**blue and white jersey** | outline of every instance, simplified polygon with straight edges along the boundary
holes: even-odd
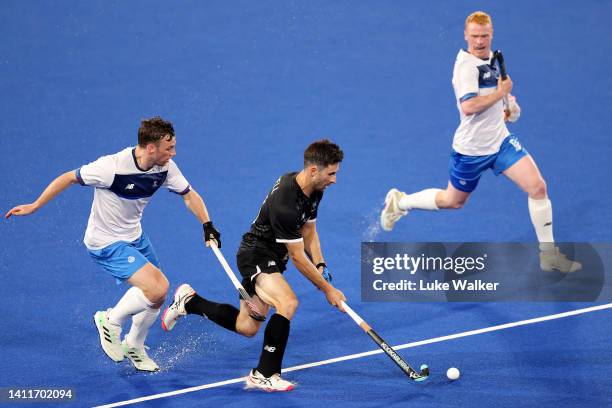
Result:
[[[498,152],[503,141],[510,133],[506,127],[504,120],[503,107],[502,99],[481,113],[466,116],[462,111],[460,103],[473,97],[491,94],[496,90],[499,73],[497,67],[492,67],[490,63],[492,52],[488,60],[482,60],[463,50],[459,50],[454,67],[452,82],[461,121],[455,133],[453,141],[453,149],[459,153],[466,155],[477,156],[490,155]]]
[[[190,191],[190,186],[172,159],[164,166],[156,166],[146,171],[139,168],[136,160],[134,147],[129,147],[115,154],[101,157],[95,161],[76,170],[76,175],[80,184],[95,187],[94,197],[84,241],[88,249],[93,250],[101,249],[118,241],[134,241],[141,236],[142,230],[140,221],[145,207],[155,192],[162,186],[177,194],[184,195]]]

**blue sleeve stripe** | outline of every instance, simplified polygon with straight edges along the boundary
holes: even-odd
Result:
[[[460,102],[463,102],[477,96],[477,93],[469,93],[467,94],[466,94],[459,99]]]
[[[85,186],[85,184],[81,176],[80,171],[82,169],[78,168],[75,172],[77,180],[82,186]]]
[[[171,191],[174,192],[174,193],[182,196],[190,192],[191,191],[191,187],[189,184],[186,189],[181,192],[177,192]]]

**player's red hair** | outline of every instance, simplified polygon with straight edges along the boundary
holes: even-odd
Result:
[[[468,24],[471,23],[475,23],[481,25],[489,25],[493,26],[491,16],[486,13],[482,11],[475,11],[466,18],[465,24],[465,28],[467,28]]]

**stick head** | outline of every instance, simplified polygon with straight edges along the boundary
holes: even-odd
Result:
[[[414,379],[414,381],[418,381],[419,382],[423,381],[427,379],[429,375],[429,367],[426,365],[424,364],[420,366],[420,373],[419,373],[417,378]]]

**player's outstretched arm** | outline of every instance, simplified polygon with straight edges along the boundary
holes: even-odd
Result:
[[[316,265],[324,262],[320,242],[316,228],[316,222],[307,222],[302,226],[301,231],[303,237],[304,243],[304,248],[306,252],[312,258],[312,263]]]
[[[304,242],[304,247],[306,252],[310,257],[313,263],[327,282],[332,282],[332,275],[327,268],[324,258],[322,254],[321,246],[315,222],[308,222],[301,227],[301,232]]]
[[[13,215],[18,216],[22,216],[32,214],[71,185],[78,183],[75,170],[71,170],[61,175],[51,182],[41,194],[33,203],[20,205],[13,208],[5,214],[5,218],[9,218]]]
[[[329,303],[334,306],[338,307],[341,311],[345,311],[342,305],[342,301],[346,301],[346,298],[342,292],[326,281],[316,267],[306,256],[303,241],[286,243],[291,260],[299,271],[319,289],[323,291]]]

